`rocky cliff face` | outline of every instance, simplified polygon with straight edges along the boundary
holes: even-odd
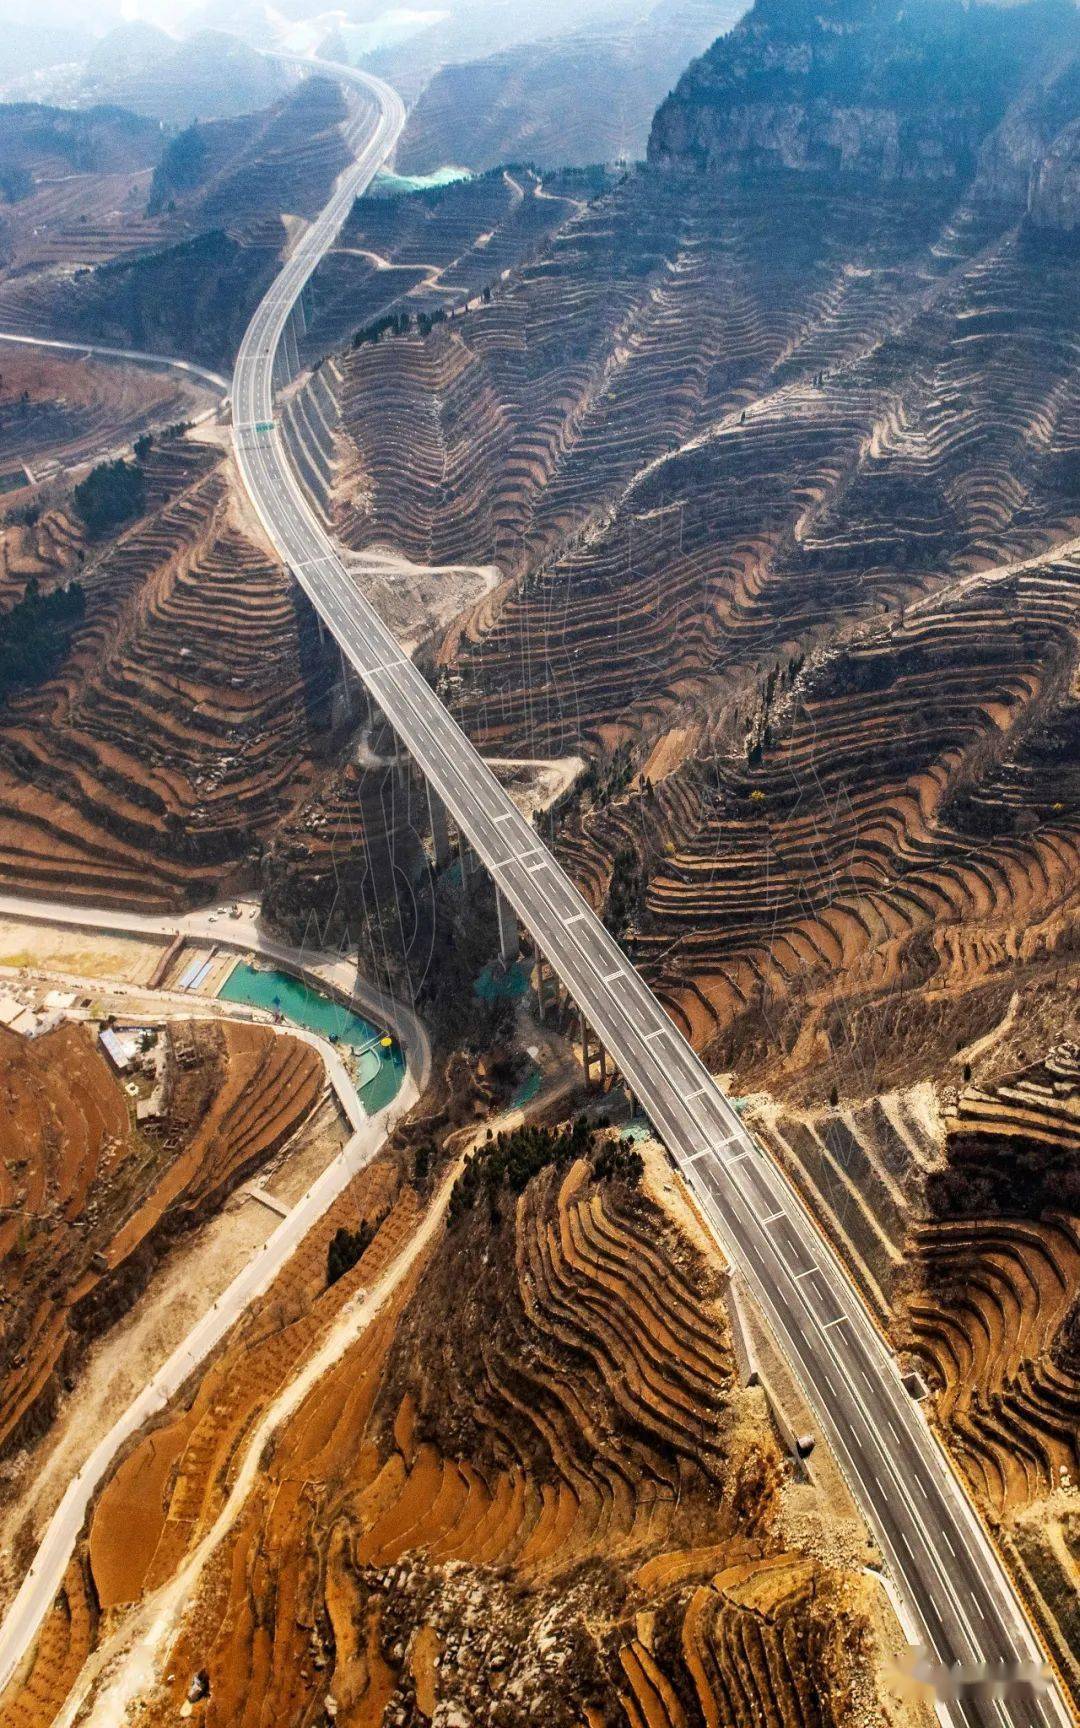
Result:
[[[879,181],[985,182],[986,191],[1058,220],[1076,204],[1077,149],[1068,124],[1080,114],[1076,85],[1077,10],[1049,0],[1008,8],[930,0],[909,7],[892,0],[759,0],[744,20],[690,67],[655,116],[649,147],[651,163],[716,172],[752,172],[775,169],[867,176]],[[1015,117],[1012,110],[1034,84],[1038,92]]]
[[[1039,168],[1029,200],[1029,213],[1036,226],[1073,233],[1080,229],[1080,118],[1062,129],[1048,150]]]
[[[1071,231],[1080,227],[1080,53],[1074,52],[1050,75],[1040,79],[1022,94],[986,141],[980,153],[976,191],[988,201],[1019,205],[1027,211],[1035,227]]]

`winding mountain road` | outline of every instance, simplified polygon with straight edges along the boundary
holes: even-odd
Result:
[[[121,360],[148,367],[174,369],[196,378],[221,391],[223,398],[227,396],[231,382],[226,376],[186,360],[154,352],[85,342],[70,339],[48,338],[7,331],[0,331],[0,342]]]
[[[386,83],[348,68],[311,64],[363,88],[374,105],[350,129],[357,156],[320,216],[305,230],[253,318],[242,342],[233,377],[234,444],[240,473],[265,530],[383,712],[573,996],[646,1109],[733,1265],[770,1324],[884,1551],[907,1618],[943,1676],[950,1670],[991,1676],[981,1691],[940,1692],[936,1708],[942,1723],[997,1728],[1060,1728],[1074,1720],[1057,1686],[1017,1689],[1006,1681],[1019,1666],[1038,1666],[1043,1657],[999,1558],[854,1288],[793,1189],[746,1129],[693,1050],[348,575],[334,543],[310,508],[273,415],[274,361],[293,306],[358,196],[394,147],[405,116],[400,99]],[[28,1648],[59,1581],[90,1497],[90,1465],[72,1484],[0,1633],[0,1685]],[[183,1361],[149,1395],[147,1410],[127,1413],[135,1425],[165,1396]],[[253,1269],[242,1296],[249,1301],[262,1283]]]
[[[941,1680],[936,1705],[942,1723],[1014,1728],[1066,1724],[1073,1720],[1058,1686],[1016,1686],[1016,1671],[1037,1671],[1044,1659],[1004,1567],[847,1275],[792,1188],[752,1137],[686,1040],[362,594],[310,506],[274,417],[274,361],[292,307],[353,203],[392,150],[404,120],[401,100],[383,81],[349,69],[319,66],[364,86],[377,105],[356,157],[321,216],[308,228],[258,309],[241,344],[233,379],[234,444],[240,473],[266,532],[373,697],[575,999],[649,1114],[735,1268],[771,1325],[885,1553],[902,1602]]]

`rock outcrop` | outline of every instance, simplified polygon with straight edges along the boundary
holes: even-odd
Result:
[[[1072,231],[1080,224],[1080,54],[1075,53],[1050,76],[1036,83],[1009,111],[981,149],[976,191],[985,201],[1019,205],[1026,210],[1035,228]]]
[[[982,5],[964,8],[947,0],[904,9],[894,0],[833,0],[821,7],[799,0],[760,0],[742,22],[689,68],[655,116],[648,157],[655,164],[742,173],[776,169],[865,176],[881,181],[925,181],[963,184],[975,175],[984,143],[1000,130],[1000,143],[990,154],[1010,198],[1025,201],[1030,184],[1038,181],[1049,141],[1038,124],[1040,109],[1011,125],[1008,111],[1034,80],[1046,77],[1077,51],[1076,10],[1046,0],[1010,9]],[[1047,187],[1040,206],[1050,216],[1073,198],[1075,148],[1062,136],[1065,162],[1057,169],[1046,159]],[[1067,80],[1048,108],[1067,98]]]

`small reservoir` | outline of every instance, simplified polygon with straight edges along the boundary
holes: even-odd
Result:
[[[396,1096],[405,1071],[404,1057],[396,1041],[353,1010],[302,981],[280,970],[255,968],[242,960],[235,966],[219,992],[219,999],[246,1004],[279,1015],[296,1025],[337,1042],[348,1057],[362,1105],[369,1116],[374,1116]]]

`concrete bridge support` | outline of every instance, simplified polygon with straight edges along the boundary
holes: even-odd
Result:
[[[363,711],[362,702],[367,698],[362,682],[355,673],[351,665],[339,647],[341,674],[339,689],[340,697],[334,699],[334,725],[355,721]]]
[[[435,867],[442,870],[450,861],[451,850],[448,821],[444,803],[429,781],[426,785],[428,812],[433,843]]]
[[[538,1017],[542,1022],[546,1018],[549,996],[548,986],[549,982],[547,966],[543,955],[537,948],[536,952],[535,981]],[[557,1007],[557,983],[554,973],[551,973],[552,998]]]
[[[516,912],[496,885],[496,903],[499,937],[500,954],[503,961],[509,966],[518,958],[520,951],[520,940]]]
[[[595,1058],[599,1076],[597,1089],[602,1093],[606,1092],[608,1083],[608,1062],[606,1050],[601,1039],[593,1033],[584,1015],[580,1014],[580,1022],[583,1070],[587,1090],[593,1090],[593,1064]]]
[[[580,1026],[583,1068],[586,1090],[591,1090],[592,1086],[591,1030],[583,1012],[580,1016]]]

